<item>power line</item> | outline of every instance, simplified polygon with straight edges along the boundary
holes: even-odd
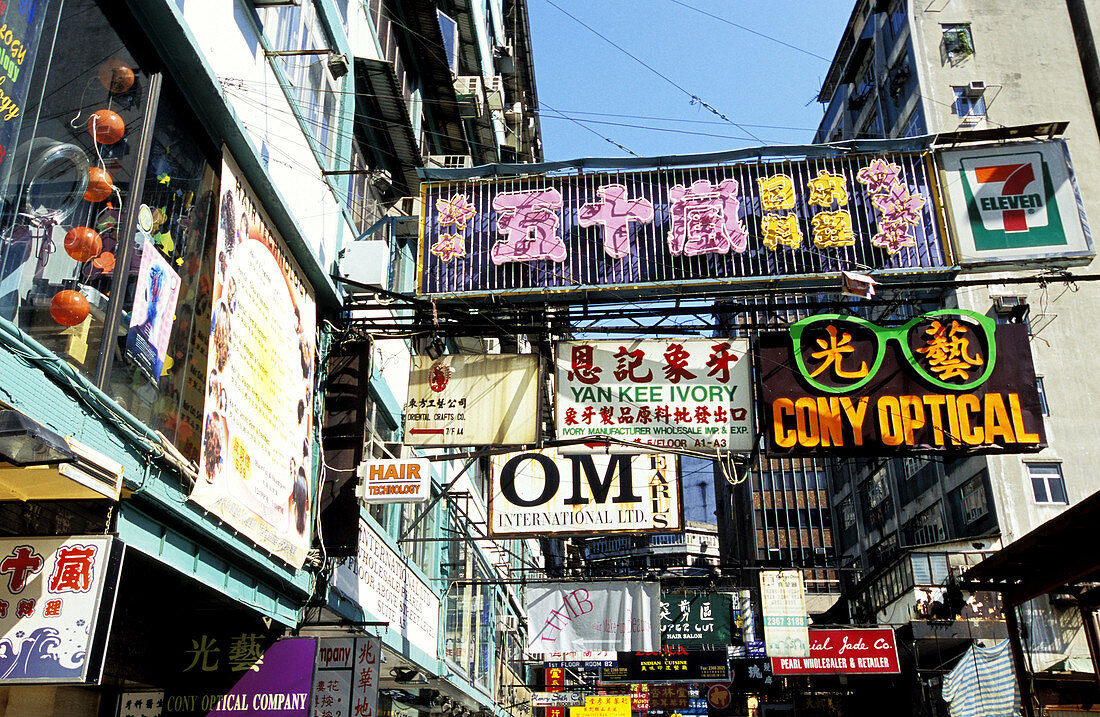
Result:
[[[725,121],[737,127],[754,139],[754,140],[763,144],[763,140],[757,137],[751,132],[719,111],[700,97],[686,89],[676,82],[592,27],[551,0],[544,1],[611,45],[627,56],[689,97],[692,104],[698,104]]]
[[[818,59],[830,62],[830,58],[825,57],[772,36],[766,34],[711,13],[700,8],[695,7],[679,0],[668,0],[671,2],[752,34],[758,36],[786,47]]]

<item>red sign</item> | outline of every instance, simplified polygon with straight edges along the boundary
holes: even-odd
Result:
[[[564,691],[564,679],[565,673],[564,668],[558,667],[546,669],[545,679],[547,692],[559,692]],[[565,709],[562,707],[547,707],[545,713],[545,717],[565,717]]]
[[[854,629],[810,630],[810,657],[772,657],[772,665],[774,674],[806,675],[823,674],[896,674],[900,672],[895,639],[893,629]]]

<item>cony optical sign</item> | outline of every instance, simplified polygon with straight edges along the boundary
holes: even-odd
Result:
[[[504,293],[514,294],[603,289],[640,293],[658,285],[708,284],[833,275],[855,264],[889,271],[946,270],[936,222],[926,160],[921,154],[819,156],[799,161],[758,161],[687,169],[528,177],[504,181],[467,181],[425,184],[418,291],[430,295]]]
[[[942,310],[928,313],[897,326],[880,326],[861,318],[829,314],[810,317],[794,324],[787,333],[762,336],[760,348],[763,411],[770,452],[793,454],[885,454],[913,452],[1033,452],[1045,447],[1046,442],[1026,330],[1022,324],[998,325],[987,316],[961,310]]]

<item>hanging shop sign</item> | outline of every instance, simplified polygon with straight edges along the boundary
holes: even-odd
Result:
[[[900,670],[894,632],[891,628],[881,629],[849,629],[809,630],[810,652],[808,657],[771,657],[773,673],[784,675],[849,674],[899,674]]]
[[[401,502],[424,502],[430,497],[431,477],[430,461],[426,459],[401,459],[397,460],[376,460],[364,461],[359,467],[357,473],[363,484],[363,501],[370,503]]]
[[[376,637],[360,637],[356,638],[319,638],[313,678],[312,717],[351,717],[355,715],[374,715],[377,708],[381,660],[381,639]]]
[[[531,693],[531,707],[554,707],[583,706],[585,703],[585,695],[579,692],[573,691],[559,691],[555,692],[535,692]]]
[[[728,680],[729,676],[728,659],[724,650],[689,651],[682,647],[674,648],[666,647],[658,652],[620,652],[615,666],[601,668],[601,682],[679,682],[683,683]]]
[[[583,710],[583,717],[631,717],[632,700],[630,695],[608,694],[590,695],[586,697]]]
[[[219,223],[217,233],[210,346],[208,354],[200,471],[190,498],[288,564],[301,568],[310,545],[312,462],[313,370],[316,342],[316,305],[307,281],[231,158],[225,155],[222,166]]]
[[[606,290],[633,294],[652,293],[656,287],[681,288],[685,285],[820,278],[857,265],[888,271],[933,271],[947,268],[935,221],[925,156],[913,154],[823,156],[799,161],[760,161],[686,169],[547,176],[500,181],[460,181],[422,185],[423,214],[418,292],[429,295],[511,294]]]
[[[617,652],[605,650],[588,650],[576,652],[555,652],[543,653],[543,661],[546,666],[573,668],[582,667],[597,667],[614,664],[617,657]]]
[[[491,460],[492,483],[489,508],[489,529],[492,536],[576,535],[621,532],[673,532],[682,529],[683,523],[678,456],[662,454],[628,455],[571,455],[564,458],[551,450],[494,456]]]
[[[535,443],[538,436],[539,414],[539,357],[535,355],[449,355],[435,359],[425,356],[412,356],[407,401],[404,412],[404,444],[420,446],[518,445]]]
[[[945,150],[939,155],[946,179],[943,183],[958,262],[964,267],[1048,265],[1052,263],[1065,266],[1087,264],[1095,254],[1065,141],[1053,140]]]
[[[429,585],[407,566],[406,561],[364,520],[360,520],[358,553],[355,559],[340,559],[334,572],[332,586],[346,596],[354,597],[372,619],[389,623],[389,629],[426,655],[436,656],[439,630],[439,599]]]
[[[595,438],[607,436],[652,447],[682,448],[705,451],[752,451],[754,440],[749,344],[745,339],[688,339],[684,340],[659,340],[560,342],[556,348],[556,431],[559,438]]]
[[[0,539],[0,684],[61,683],[78,684],[99,682],[107,636],[113,613],[123,546],[109,536],[20,537]]]
[[[659,583],[609,581],[580,585],[576,583],[532,585],[527,589],[528,653],[567,652],[590,650],[610,650],[614,651],[655,650],[660,646]]]
[[[732,629],[733,595],[726,593],[661,593],[661,620],[662,644],[666,646],[677,645],[731,645],[735,640]],[[742,642],[738,633],[735,641]]]
[[[827,314],[808,317],[794,324],[786,334],[765,334],[760,337],[761,396],[769,453],[798,455],[889,455],[952,451],[1018,453],[1039,451],[1047,445],[1026,328],[1023,324],[997,324],[988,316],[956,309],[929,312],[897,327],[884,327],[858,317]]]
[[[560,693],[564,691],[565,679],[565,669],[562,667],[548,667],[545,672],[545,682],[548,693]],[[545,717],[565,717],[566,710],[566,706],[560,706],[552,705],[544,709],[544,713]],[[583,705],[583,697],[577,705]]]
[[[653,684],[649,686],[649,709],[657,711],[673,712],[688,708],[690,704],[690,690],[687,684],[681,683],[677,684]]]
[[[760,574],[764,635],[768,656],[797,657],[809,657],[808,619],[805,604],[802,572],[798,570],[762,570]]]
[[[3,91],[0,102],[0,177],[6,182],[12,170],[16,139],[19,135],[30,87],[33,79],[35,60],[38,54],[48,3],[28,2],[5,2],[0,5],[0,18],[4,31],[0,37],[4,45],[0,52],[0,82]],[[103,65],[119,60],[106,60]],[[133,74],[131,70],[130,75],[132,83]]]
[[[178,683],[167,690],[163,700],[163,717],[247,714],[262,717],[309,717],[311,713],[310,698],[317,642],[316,638],[287,638],[270,643],[258,635],[245,633],[232,638],[204,634],[191,642],[191,649],[179,657],[183,669],[178,673]]]

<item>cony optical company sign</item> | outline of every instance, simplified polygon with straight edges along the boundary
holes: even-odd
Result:
[[[941,157],[946,179],[944,185],[958,258],[962,265],[991,265],[1039,260],[1067,265],[1087,263],[1095,254],[1090,236],[1083,223],[1081,203],[1065,143],[1059,140],[942,151]]]
[[[925,158],[918,154],[832,156],[794,161],[760,161],[677,170],[595,173],[498,181],[471,181],[425,184],[418,292],[431,295],[541,292],[548,288],[559,290],[595,289],[650,290],[657,284],[712,283],[834,274],[854,263],[886,269],[944,270],[946,264],[936,226]]]
[[[816,315],[797,322],[786,332],[760,336],[761,396],[769,452],[802,455],[892,454],[957,451],[1019,453],[1041,450],[1046,441],[1026,328],[1023,324],[998,325],[987,316],[961,310],[938,310],[896,326],[882,326],[854,316]]]

